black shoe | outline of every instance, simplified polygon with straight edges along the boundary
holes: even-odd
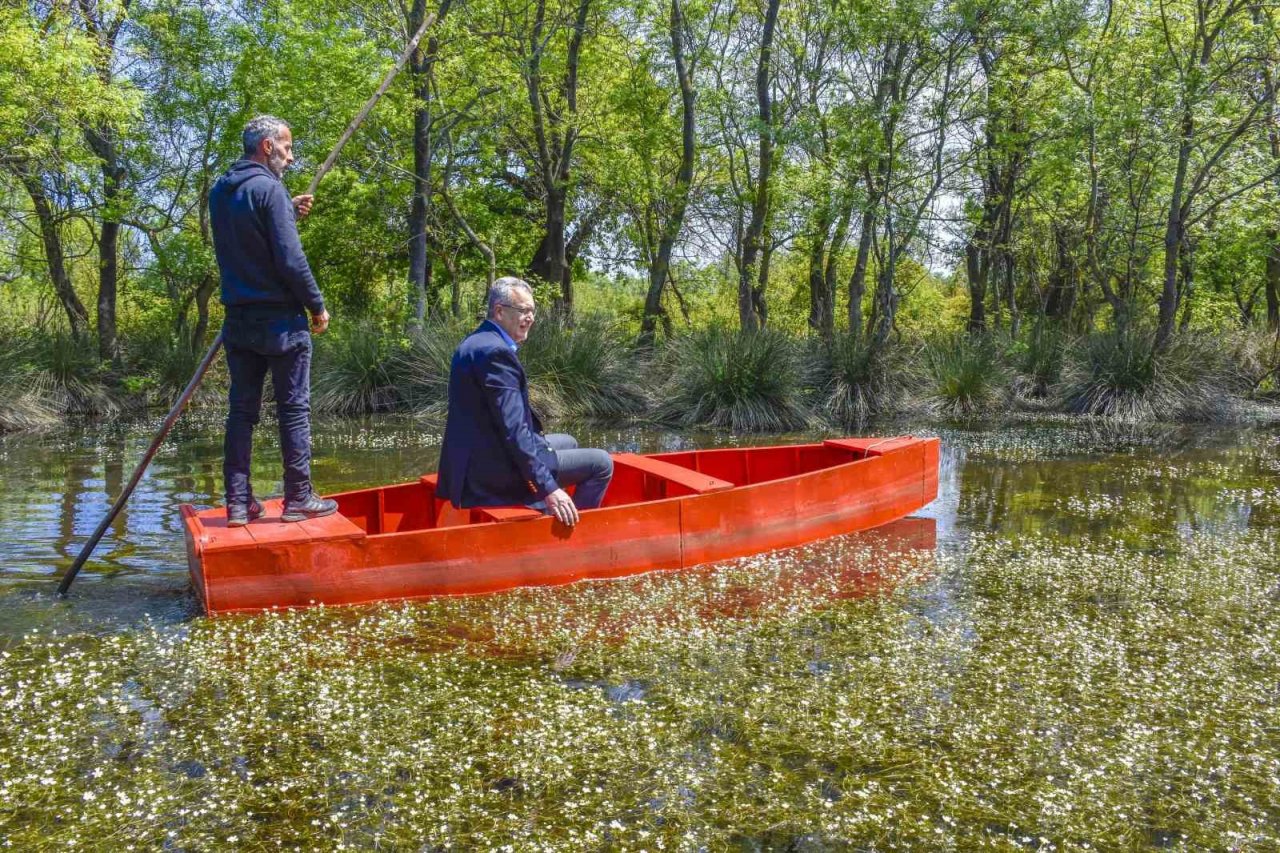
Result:
[[[330,499],[324,499],[312,494],[304,501],[298,503],[286,502],[281,518],[281,522],[295,522],[327,516],[336,512],[338,508],[337,500]]]
[[[264,509],[261,503],[255,498],[251,498],[248,505],[238,504],[228,504],[226,508],[227,520],[227,527],[238,527],[243,526],[263,515]]]

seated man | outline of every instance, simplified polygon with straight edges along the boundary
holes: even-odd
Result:
[[[609,453],[598,449],[580,449],[573,437],[562,434],[543,435],[541,423],[529,404],[525,373],[515,353],[534,323],[536,310],[531,287],[520,278],[506,277],[496,280],[489,290],[487,319],[459,345],[452,358],[448,395],[448,412],[439,468],[437,494],[459,508],[522,504],[546,512],[570,527],[578,522],[578,510],[599,507],[614,471]],[[577,485],[575,497],[570,498],[563,487]]]

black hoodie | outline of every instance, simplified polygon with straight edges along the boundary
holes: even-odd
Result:
[[[304,308],[314,315],[324,311],[323,299],[300,244],[293,205],[283,184],[266,166],[250,160],[239,160],[213,186],[209,201],[215,252],[221,275],[221,302],[228,306],[278,306],[291,312],[299,312]]]

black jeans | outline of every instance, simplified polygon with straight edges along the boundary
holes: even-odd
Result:
[[[271,371],[279,425],[279,436],[284,465],[284,488],[286,502],[301,502],[311,494],[310,470],[311,450],[310,421],[310,371],[312,344],[306,314],[279,309],[228,307],[223,331],[230,382],[229,404],[224,445],[224,479],[227,504],[246,504],[252,495],[250,477],[253,429],[259,423],[265,375]]]

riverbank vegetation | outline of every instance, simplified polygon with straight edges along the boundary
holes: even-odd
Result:
[[[297,193],[426,14],[439,21],[323,184],[301,236],[336,323],[318,345],[314,376],[318,411],[441,411],[449,351],[481,313],[485,285],[497,274],[520,274],[535,283],[543,312],[524,353],[537,405],[552,418],[642,419],[746,431],[824,424],[849,429],[878,414],[922,409],[956,417],[1031,409],[1127,420],[1231,419],[1275,395],[1280,354],[1280,128],[1275,78],[1280,55],[1276,10],[1244,4],[1134,3],[909,0],[890,9],[789,0],[684,0],[638,5],[608,0],[445,0],[394,5],[287,0],[212,6],[187,0],[139,0],[133,3],[29,3],[0,11],[0,151],[0,429],[46,429],[69,415],[103,418],[168,403],[184,385],[221,322],[206,206],[211,184],[239,154],[239,129],[251,115],[274,112],[292,123],[301,161],[285,182]],[[201,394],[216,404],[220,369]]]

